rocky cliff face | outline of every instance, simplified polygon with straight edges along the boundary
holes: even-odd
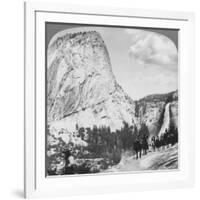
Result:
[[[141,123],[145,123],[147,126],[151,135],[159,135],[163,133],[164,133],[165,129],[169,129],[170,125],[172,125],[176,128],[178,128],[178,91],[174,91],[176,92],[172,92],[165,94],[156,94],[147,96],[143,98],[138,101],[135,101],[136,106],[135,107],[135,115],[137,118],[137,124],[139,127]]]
[[[147,125],[151,135],[157,135],[172,123],[177,127],[178,107],[178,100],[177,91],[172,93],[161,95],[150,95],[138,101],[133,101],[123,90],[116,81],[112,71],[109,55],[104,42],[99,33],[92,31],[90,32],[67,33],[61,37],[55,37],[48,47],[48,51],[47,94],[47,108],[48,124],[57,132],[62,129],[73,131],[77,123],[81,127],[91,127],[95,125],[99,126],[104,125],[109,126],[111,130],[120,129],[124,121],[132,125],[136,125],[139,129],[141,122]]]
[[[99,33],[95,32],[74,33],[74,34],[69,33],[60,38],[56,38],[50,45],[48,49],[48,86],[47,115],[49,124],[56,129],[65,128],[70,131],[75,129],[76,124],[85,127],[91,127],[95,125],[99,126],[104,125],[109,126],[113,129],[120,128],[124,120],[132,125],[134,122],[134,103],[130,97],[126,94],[116,81],[112,71],[109,55],[105,45]]]

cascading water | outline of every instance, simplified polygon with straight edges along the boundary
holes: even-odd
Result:
[[[161,135],[164,133],[167,128],[168,131],[170,124],[170,103],[167,103],[165,107],[165,109],[163,123],[158,135],[160,136]]]

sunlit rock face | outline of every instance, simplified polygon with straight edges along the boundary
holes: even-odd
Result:
[[[138,101],[134,102],[136,103],[136,108],[135,115],[137,118],[137,123],[139,127],[141,123],[145,123],[149,129],[150,135],[159,135],[163,134],[165,130],[170,128],[170,125],[172,125],[176,128],[178,128],[178,91],[174,91],[176,92],[172,92],[165,94],[150,95],[143,98]]]
[[[95,31],[83,32],[65,34],[63,37],[55,37],[48,47],[48,69],[47,80],[48,84],[47,89],[47,109],[48,123],[56,129],[63,128],[70,130],[75,129],[75,125],[77,124],[84,127],[90,127],[94,125],[100,126],[103,125],[110,126],[112,130],[122,127],[123,120],[134,125],[134,102],[123,90],[116,81],[112,71],[109,55],[105,44],[99,33]]]

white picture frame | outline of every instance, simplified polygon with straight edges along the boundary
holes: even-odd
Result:
[[[25,9],[25,20],[24,24],[25,34],[24,60],[25,70],[25,116],[24,139],[25,146],[24,149],[24,163],[25,167],[24,178],[24,194],[26,198],[62,196],[120,192],[137,191],[183,187],[191,187],[194,183],[194,17],[193,13],[138,10],[123,8],[91,7],[87,6],[68,5],[64,3],[52,3],[26,2],[24,7]],[[123,25],[147,27],[172,28],[176,28],[180,29],[179,40],[179,95],[180,99],[179,112],[179,123],[181,135],[180,150],[180,167],[178,171],[169,172],[145,173],[130,173],[110,175],[89,175],[70,177],[65,177],[45,178],[45,137],[44,133],[45,109],[45,90],[44,92],[45,72],[45,61],[45,21],[60,22],[74,22],[92,24]]]

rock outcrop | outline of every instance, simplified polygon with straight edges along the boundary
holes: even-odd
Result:
[[[52,42],[48,49],[48,90],[47,111],[48,121],[54,128],[64,128],[71,130],[75,129],[75,125],[78,124],[79,126],[88,127],[95,125],[99,126],[104,125],[109,126],[113,129],[120,128],[123,122],[134,123],[134,102],[123,90],[116,81],[112,71],[109,55],[103,40],[100,35],[100,34],[94,31],[95,32],[89,32],[69,34],[55,40],[55,42]]]

